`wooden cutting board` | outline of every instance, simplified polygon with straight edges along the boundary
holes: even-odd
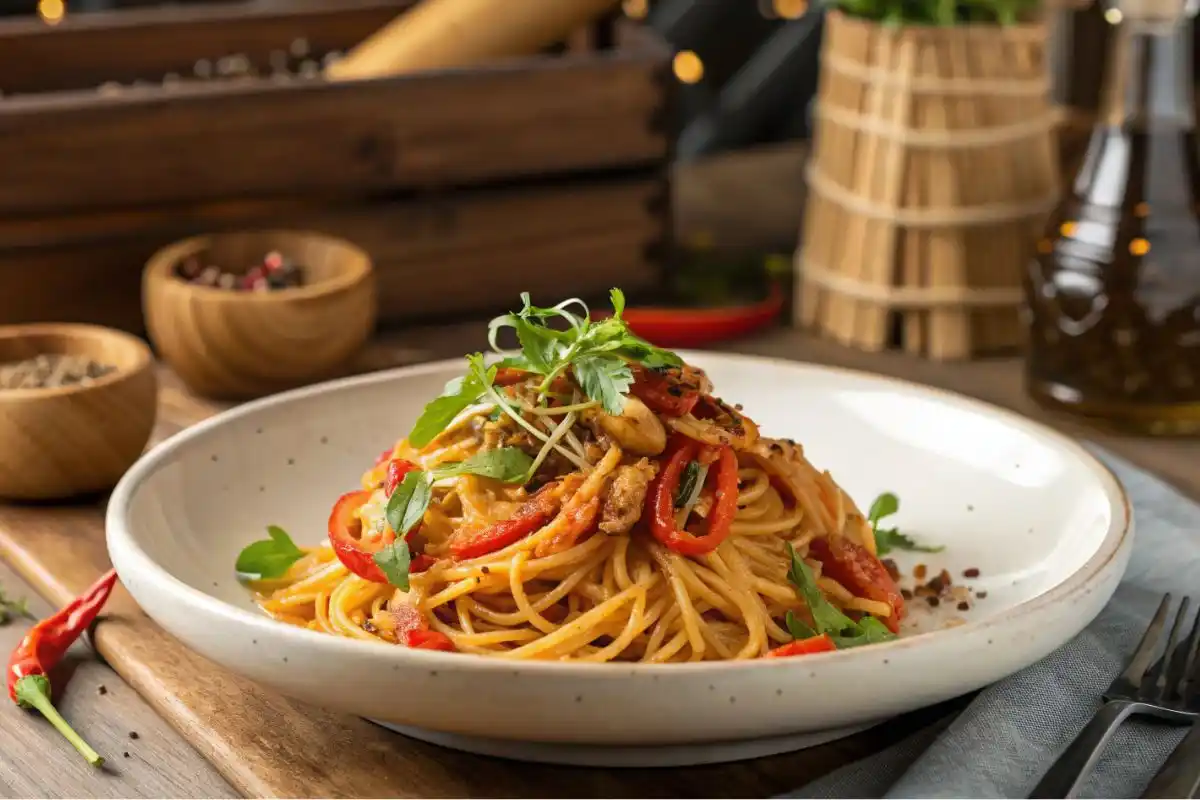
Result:
[[[328,713],[269,692],[195,655],[152,623],[123,590],[118,590],[96,632],[95,645],[108,662],[240,791],[249,796],[316,797],[629,797],[769,796],[792,790],[849,760],[866,756],[926,725],[944,723],[961,701],[909,715],[854,737],[798,753],[730,765],[668,770],[606,770],[539,766],[468,755],[414,741],[357,718]],[[0,554],[50,601],[59,604],[78,593],[110,566],[104,542],[103,499],[70,506],[0,506]],[[734,346],[737,350],[865,368],[970,392],[999,403],[1031,411],[1020,391],[1019,366],[1011,360],[949,366],[892,356],[868,355],[809,340],[792,332],[779,332]],[[460,354],[482,346],[481,325],[411,331],[404,337],[377,343],[356,368],[365,371]],[[1193,496],[1200,495],[1200,444],[1101,437],[1104,444],[1167,477]],[[222,406],[192,397],[167,370],[163,370],[157,441],[220,411]]]

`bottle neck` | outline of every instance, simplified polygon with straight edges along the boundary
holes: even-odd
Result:
[[[1189,128],[1195,127],[1195,103],[1193,69],[1193,41],[1192,18],[1187,15],[1173,24],[1147,25],[1126,21],[1116,26],[1111,41],[1100,118],[1106,125],[1147,129],[1150,125]]]

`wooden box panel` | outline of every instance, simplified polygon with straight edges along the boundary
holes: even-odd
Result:
[[[663,122],[669,51],[647,30],[627,29],[615,48],[508,60],[484,67],[360,81],[245,79],[215,83],[154,84],[111,95],[84,88],[16,95],[0,103],[0,162],[6,167],[0,186],[0,214],[31,214],[254,197],[320,196],[362,198],[403,190],[511,181],[534,177],[662,165],[669,146]],[[407,3],[356,0],[343,12],[215,9],[181,9],[146,20],[147,12],[114,12],[112,25],[81,21],[75,30],[47,31],[19,23],[0,27],[0,90],[30,92],[99,83],[114,60],[113,75],[153,78],[190,66],[196,58],[239,52],[261,61],[302,33],[322,47],[348,48]]]
[[[381,323],[399,323],[462,313],[499,311],[510,306],[521,290],[548,299],[568,294],[603,295],[613,285],[635,292],[659,287],[667,218],[664,182],[653,176],[632,177],[537,187],[459,191],[392,202],[334,206],[288,202],[217,205],[162,215],[123,213],[51,221],[0,223],[0,323],[55,320],[86,321],[141,332],[140,273],[147,258],[160,246],[196,233],[243,228],[292,227],[325,231],[354,241],[371,253],[378,273]],[[37,243],[48,228],[58,226],[61,240],[50,247]]]

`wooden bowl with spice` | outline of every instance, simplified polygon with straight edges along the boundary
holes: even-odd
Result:
[[[150,259],[143,274],[143,309],[150,338],[161,356],[194,392],[215,399],[249,399],[332,377],[340,373],[369,339],[376,320],[376,291],[371,261],[364,250],[346,241],[314,232],[258,231],[198,236],[163,248]]]
[[[74,324],[36,324],[0,327],[0,497],[12,500],[61,499],[110,489],[141,454],[154,426],[157,404],[157,384],[152,353],[143,341],[129,334],[97,326]]]

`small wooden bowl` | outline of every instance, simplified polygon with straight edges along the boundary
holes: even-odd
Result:
[[[82,356],[117,368],[88,384],[40,389],[0,390],[0,497],[19,500],[61,499],[111,489],[142,453],[154,425],[157,407],[157,384],[153,356],[145,343],[132,335],[98,326],[71,324],[37,324],[0,327],[0,364],[19,362],[43,354]]]
[[[198,236],[163,248],[150,259],[143,274],[143,308],[149,336],[161,356],[195,393],[215,399],[248,399],[332,377],[352,359],[370,337],[376,318],[376,292],[371,261],[363,250],[345,241],[313,232],[263,231]],[[193,255],[232,272],[260,262],[270,251],[278,251],[304,268],[304,286],[267,292],[240,292],[191,284],[175,276],[176,265]]]

